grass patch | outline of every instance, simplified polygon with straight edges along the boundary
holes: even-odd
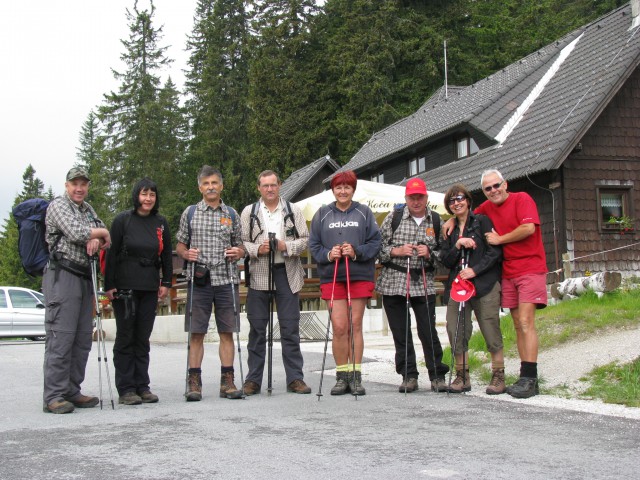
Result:
[[[591,385],[584,393],[584,396],[592,398],[598,398],[606,403],[619,404],[631,407],[640,407],[640,356],[630,363],[622,365],[616,362],[594,368],[583,380],[590,381]]]
[[[636,326],[640,323],[640,291],[636,288],[624,288],[599,296],[592,292],[588,292],[576,299],[559,303],[536,312],[536,328],[538,333],[540,351],[553,348],[572,341],[582,341],[592,336]],[[639,358],[631,366],[614,364],[594,369],[589,378],[592,387],[584,393],[593,398],[599,398],[608,403],[618,403],[636,407],[640,406]],[[491,377],[490,358],[483,336],[476,329],[469,342],[470,369],[484,382],[488,383]],[[501,321],[505,357],[517,357],[516,333],[511,315],[505,315]],[[542,389],[544,393],[565,397],[572,395],[567,388],[555,387],[551,389]],[[443,363],[451,364],[451,347],[445,347]],[[510,384],[517,380],[517,375],[508,375],[505,383]],[[540,378],[541,383],[544,387],[544,378]]]
[[[628,327],[637,326],[640,322],[640,296],[638,291],[617,290],[605,294],[600,298],[593,292],[588,292],[576,299],[559,303],[536,312],[536,328],[538,333],[540,350],[550,349],[571,341],[579,341],[584,340],[595,334],[618,330]],[[501,318],[501,327],[503,338],[505,356],[517,356],[516,334],[511,315],[507,315]],[[486,346],[480,332],[474,332],[470,344],[478,345],[479,349],[486,351]]]

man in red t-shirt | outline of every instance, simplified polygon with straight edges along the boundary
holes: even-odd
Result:
[[[517,337],[517,345],[521,361],[520,377],[518,381],[507,388],[507,393],[517,398],[528,398],[538,393],[537,367],[538,338],[535,326],[535,312],[537,308],[544,308],[547,303],[546,280],[547,267],[537,208],[532,198],[524,192],[507,192],[508,184],[498,170],[487,170],[482,174],[481,183],[483,191],[488,200],[475,209],[475,213],[486,214],[494,224],[494,232],[486,234],[487,242],[492,245],[501,245],[503,249],[502,290],[502,307],[509,308],[513,319]]]

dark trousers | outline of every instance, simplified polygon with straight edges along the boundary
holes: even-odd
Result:
[[[275,302],[277,309],[277,318],[279,323],[283,362],[285,370],[287,384],[298,379],[303,379],[303,359],[300,349],[300,337],[299,332],[300,314],[298,294],[291,291],[285,268],[274,268]],[[246,305],[248,319],[250,326],[248,345],[248,361],[249,371],[246,379],[261,385],[262,381],[266,355],[267,329],[270,315],[269,292],[249,288]]]
[[[383,304],[393,336],[396,351],[395,358],[396,372],[404,377],[406,364],[407,377],[417,378],[419,374],[417,367],[416,358],[411,329],[411,315],[409,310],[407,323],[407,304],[405,296],[395,295],[383,295]],[[431,380],[437,377],[442,377],[449,371],[449,367],[442,363],[443,351],[436,329],[435,306],[436,295],[428,295],[428,308],[425,296],[411,297],[409,303],[415,314],[417,331],[422,345],[429,376]],[[405,360],[405,350],[408,354]],[[408,344],[404,342],[408,339]]]
[[[150,336],[153,329],[156,313],[158,291],[141,291],[133,290],[130,296],[124,296],[112,302],[116,321],[117,331],[113,351],[113,359],[115,370],[115,381],[119,396],[129,392],[141,393],[149,389]]]

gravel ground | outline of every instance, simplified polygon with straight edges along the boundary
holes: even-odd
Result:
[[[579,379],[595,367],[615,361],[628,362],[640,356],[640,325],[639,327],[602,335],[585,341],[569,343],[540,353],[538,362],[540,375],[544,380],[545,388],[565,386],[572,395],[577,395],[588,386]],[[525,402],[548,408],[563,409],[636,419],[640,419],[640,408],[632,408],[616,405],[606,404],[598,400],[585,400],[570,398],[562,398],[550,395],[539,395],[530,399],[518,400],[507,395],[489,396],[484,393],[485,385],[473,378],[472,391],[467,395],[482,396],[498,401]],[[363,365],[363,381],[389,384],[396,386],[401,383],[401,377],[395,372],[394,361],[395,352],[391,335],[386,336],[379,333],[370,333],[365,336],[365,356],[368,362]],[[323,352],[324,342],[302,344],[304,351]],[[506,361],[507,373],[516,374],[519,370],[519,360],[512,358]],[[443,324],[438,326],[439,337],[443,345],[448,344]],[[429,388],[426,372],[421,368],[421,389]],[[417,352],[422,351],[414,330],[414,338]],[[325,370],[325,376],[332,378],[336,370]],[[328,363],[332,358],[328,355]]]

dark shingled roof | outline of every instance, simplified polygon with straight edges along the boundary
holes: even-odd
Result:
[[[282,184],[280,190],[281,197],[287,200],[295,198],[298,193],[305,188],[307,182],[323,168],[328,164],[335,172],[340,166],[328,155],[327,155],[317,159],[306,166],[293,172]]]
[[[448,99],[441,88],[415,113],[376,133],[342,169],[362,170],[372,164],[383,163],[418,144],[423,144],[461,126],[475,129],[496,140],[496,145],[477,154],[421,174],[435,191],[443,191],[456,181],[475,187],[483,170],[496,167],[506,178],[513,180],[527,175],[558,168],[640,62],[640,34],[637,28],[631,30],[631,6],[627,5],[612,12],[468,87],[449,87]],[[497,135],[515,115],[518,107],[524,110],[520,120],[500,144]],[[546,74],[549,81],[541,87]],[[527,98],[534,100],[527,106]]]

